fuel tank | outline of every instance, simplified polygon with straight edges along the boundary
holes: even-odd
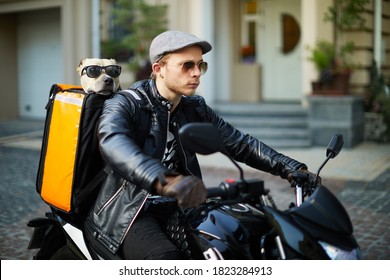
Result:
[[[188,248],[187,255],[197,258],[203,258],[206,252],[210,252],[210,249],[221,258],[226,259],[255,259],[260,258],[260,250],[261,236],[270,229],[264,218],[264,214],[255,208],[247,204],[235,203],[237,204],[221,205],[208,204],[201,207],[188,209],[176,214],[176,218],[170,221],[171,230],[170,234],[178,245],[183,245]],[[176,234],[171,232],[176,228]],[[180,231],[184,232],[180,234]]]

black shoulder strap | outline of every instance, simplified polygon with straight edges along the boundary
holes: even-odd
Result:
[[[149,129],[150,131],[151,124],[156,115],[154,108],[154,106],[148,96],[135,88],[129,88],[129,89],[121,91],[131,95],[136,101],[139,106],[141,113],[140,117],[137,121],[139,125],[137,125],[138,129],[136,135],[136,141],[142,148],[146,139]]]
[[[107,166],[106,166],[97,173],[95,177],[91,180],[83,190],[79,193],[77,201],[74,204],[74,208],[75,208],[79,207],[84,200],[89,196],[95,188],[97,186],[98,186],[101,181],[111,172],[111,168],[110,168]]]
[[[135,89],[129,88],[131,89],[123,90],[120,92],[125,92],[130,94],[137,102],[140,106],[142,110],[143,109],[151,110],[153,105],[152,104],[149,98],[146,94],[144,94],[137,89]],[[120,93],[119,91],[118,93]]]

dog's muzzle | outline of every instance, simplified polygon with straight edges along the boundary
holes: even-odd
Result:
[[[114,82],[112,78],[110,77],[105,77],[103,81],[104,81],[105,84],[109,86],[113,85],[113,81]]]

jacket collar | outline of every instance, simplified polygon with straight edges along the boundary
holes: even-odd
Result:
[[[154,79],[150,79],[149,82],[150,93],[151,93],[153,99],[160,104],[161,104],[169,111],[170,111],[174,104],[159,94],[156,84]]]

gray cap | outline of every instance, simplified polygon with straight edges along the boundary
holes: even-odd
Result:
[[[195,36],[185,32],[179,31],[174,31],[170,30],[172,31],[167,31],[162,33],[155,37],[151,43],[149,51],[150,61],[152,64],[158,61],[165,54],[174,52],[189,46],[198,45],[202,48],[202,53],[204,54],[210,51],[212,47],[208,42],[200,39]]]

